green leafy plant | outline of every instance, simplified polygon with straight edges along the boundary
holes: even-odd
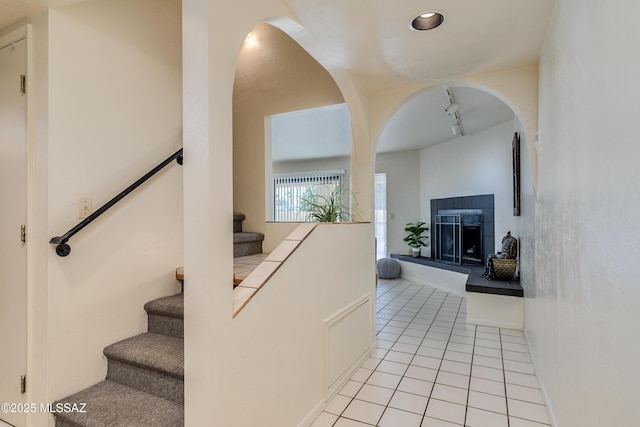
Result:
[[[347,222],[354,221],[354,216],[350,212],[348,203],[352,194],[347,188],[340,186],[331,187],[327,186],[325,187],[312,187],[306,190],[300,197],[300,210],[305,212],[305,219],[310,222]]]
[[[416,249],[426,245],[426,241],[429,237],[421,234],[430,229],[425,226],[426,223],[420,221],[415,223],[407,223],[403,230],[409,234],[402,240],[405,242],[411,247]]]

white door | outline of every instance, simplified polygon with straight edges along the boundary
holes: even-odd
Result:
[[[22,76],[26,76],[26,38],[6,45],[0,44],[0,344],[0,403],[26,403],[26,395],[21,392],[21,377],[26,374],[27,348],[27,261],[26,246],[21,237],[21,227],[27,223],[27,154],[26,123],[27,101]],[[0,419],[13,425],[21,427],[26,425],[26,414],[18,412],[6,412],[0,409]]]

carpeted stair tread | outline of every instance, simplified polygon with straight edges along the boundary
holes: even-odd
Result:
[[[234,213],[233,218],[233,229],[234,233],[237,232],[242,232],[242,223],[245,219],[246,218],[244,214],[240,213]]]
[[[233,242],[238,243],[251,242],[260,241],[260,242],[264,240],[264,234],[260,233],[252,232],[237,232],[233,234]]]
[[[67,427],[172,427],[184,426],[184,412],[183,405],[123,385],[109,380],[106,380],[91,387],[56,402],[74,404],[86,403],[85,412],[56,413],[56,425]]]
[[[184,296],[181,292],[180,294],[162,298],[151,301],[145,304],[144,308],[148,314],[151,314],[163,316],[184,319]]]
[[[104,354],[107,358],[131,365],[165,374],[180,379],[184,379],[184,339],[158,334],[148,332],[116,343],[109,346],[104,349]]]

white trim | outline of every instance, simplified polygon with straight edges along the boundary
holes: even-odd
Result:
[[[371,294],[366,294],[330,317],[323,321],[323,376],[325,399],[327,401],[340,390],[340,389],[363,362],[371,353],[373,349],[374,336],[370,336],[368,348],[364,350],[358,357],[336,380],[329,384],[329,373],[330,369],[329,362],[329,342],[330,328],[346,318],[364,305],[366,305],[370,315],[373,311]],[[372,316],[369,316],[369,331],[373,331]]]
[[[550,401],[548,394],[544,385],[541,381],[540,372],[536,359],[532,350],[531,339],[530,341],[529,335],[526,329],[522,332],[524,332],[524,336],[528,346],[534,370],[538,385],[541,392],[542,396],[547,412],[551,426],[554,427],[558,426]]]

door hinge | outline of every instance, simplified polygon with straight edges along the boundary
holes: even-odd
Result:
[[[22,375],[21,378],[20,384],[21,394],[25,394],[26,392],[26,375]]]
[[[21,225],[20,239],[22,243],[26,243],[26,225]]]
[[[20,76],[20,90],[22,94],[26,94],[26,75],[22,74]]]

